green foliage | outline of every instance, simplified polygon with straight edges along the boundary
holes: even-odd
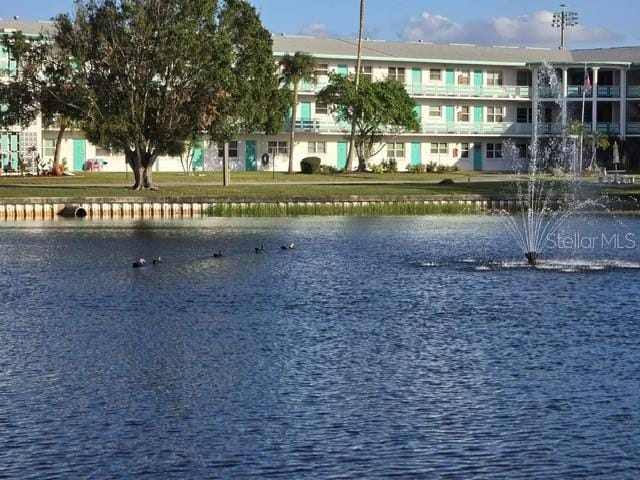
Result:
[[[331,175],[335,175],[339,173],[338,169],[332,166],[328,165],[320,165],[320,173],[323,174]]]
[[[301,169],[301,173],[306,174],[314,174],[320,172],[321,160],[319,157],[306,157],[300,161],[300,165]]]
[[[299,85],[301,81],[316,83],[316,74],[317,64],[315,60],[311,55],[301,52],[296,52],[292,55],[286,53],[281,59],[279,63],[281,71],[280,83],[288,89],[292,89],[292,94],[289,106],[292,113],[289,126],[290,130],[290,138],[289,161],[288,172],[293,174],[293,163],[295,143],[294,140],[295,135],[296,113],[298,101],[298,97]]]
[[[370,162],[368,165],[368,168],[372,173],[377,174],[381,174],[384,172],[382,164]]]
[[[329,84],[318,93],[317,101],[326,103],[337,122],[344,122],[350,125],[355,121],[356,129],[355,145],[361,171],[366,164],[367,159],[374,155],[385,146],[384,138],[389,139],[401,133],[409,131],[418,131],[420,127],[420,122],[414,110],[414,103],[404,87],[400,82],[390,79],[374,82],[368,81],[365,77],[357,87],[353,76],[343,76],[336,74],[331,74]]]
[[[301,81],[309,82],[315,85],[317,78],[316,74],[317,64],[314,58],[310,55],[306,53],[297,51],[292,55],[286,53],[279,62],[281,73],[280,82],[289,87],[295,89]]]
[[[418,174],[422,174],[427,172],[427,166],[423,164],[414,165],[412,164],[408,164],[406,168],[409,173]]]
[[[245,0],[124,0],[92,0],[77,2],[75,16],[61,15],[56,20],[56,47],[74,61],[74,72],[85,90],[87,102],[82,124],[89,140],[100,146],[123,152],[136,177],[136,188],[151,186],[150,171],[159,154],[178,155],[206,131],[217,141],[229,140],[239,133],[258,130],[270,132],[279,130],[278,115],[286,109],[278,88],[275,66],[272,59],[271,36],[262,26],[254,8]]]
[[[393,158],[392,158],[388,160],[384,160],[381,162],[381,166],[384,173],[397,173],[398,169],[397,161]]]

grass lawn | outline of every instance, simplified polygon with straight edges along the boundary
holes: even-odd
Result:
[[[210,199],[244,199],[272,201],[337,198],[383,196],[391,199],[406,196],[459,195],[507,196],[517,193],[518,177],[501,174],[478,172],[456,172],[432,174],[412,174],[408,173],[382,174],[365,173],[361,174],[314,175],[276,173],[275,182],[270,172],[231,172],[231,186],[222,187],[222,174],[218,172],[197,176],[190,176],[174,173],[154,173],[154,181],[160,188],[156,191],[131,191],[127,187],[133,183],[132,173],[84,172],[76,176],[54,177],[0,177],[0,198],[41,198],[64,197],[76,198],[95,197],[113,198],[134,197],[154,199],[177,197],[202,197]],[[615,195],[640,195],[640,188],[633,185],[597,187],[587,178],[582,190],[585,195],[599,195],[603,192]],[[439,180],[451,178],[455,183],[451,185],[438,185]],[[550,177],[549,182],[558,182]]]

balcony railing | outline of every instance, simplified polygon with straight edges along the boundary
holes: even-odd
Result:
[[[628,134],[632,134],[636,135],[640,134],[640,122],[629,122],[628,124],[627,122],[626,133]]]
[[[341,122],[337,123],[330,119],[326,120],[312,119],[304,119],[302,120],[296,120],[296,132],[303,132],[326,133],[339,133],[348,131],[351,125],[346,122]],[[288,130],[290,125],[290,121],[286,128]]]
[[[627,88],[627,97],[632,98],[640,98],[640,85],[628,85]]]
[[[530,98],[531,90],[529,86],[486,86],[464,85],[439,85],[409,84],[405,86],[409,94],[417,96],[442,97],[476,97],[499,98]]]
[[[541,98],[555,98],[560,96],[562,92],[561,86],[557,85],[552,87],[551,86],[539,85],[538,88],[538,93]]]
[[[620,133],[620,127],[619,123],[601,122],[597,122],[596,126],[596,130],[600,132],[611,134],[616,134],[616,135]]]
[[[599,85],[597,88],[598,97],[607,98],[620,98],[620,86],[613,86]]]
[[[501,135],[505,134],[512,135],[531,135],[532,126],[528,123],[506,122],[485,123],[479,122],[448,122],[432,123],[430,122],[422,124],[421,133],[434,134],[486,134]],[[337,123],[330,119],[304,119],[296,121],[296,132],[302,132],[325,133],[343,133],[349,131],[350,125],[346,122],[341,122]]]
[[[302,93],[317,92],[328,85],[328,81],[324,80],[320,80],[315,84],[308,82],[301,82],[299,86],[299,92]]]
[[[557,135],[561,133],[562,127],[561,123],[555,122],[542,122],[538,124],[538,133],[544,135]]]
[[[444,123],[426,123],[422,125],[422,132],[430,134],[492,134],[499,135],[503,134],[518,135],[531,135],[531,124],[511,122],[500,122],[484,123],[476,122],[472,123],[458,122],[446,122]]]

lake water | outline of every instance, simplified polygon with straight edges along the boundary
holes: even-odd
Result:
[[[468,217],[237,219],[199,219],[182,221],[9,223],[0,225],[0,478],[209,478],[347,479],[429,478],[471,479],[569,478],[628,479],[640,477],[640,219],[591,218],[567,224],[539,270],[527,268],[500,218]],[[141,255],[149,259],[161,254],[165,263],[134,270],[130,263]],[[294,241],[299,248],[285,251],[278,246]],[[263,244],[266,252],[258,256],[252,249]],[[211,258],[220,249],[224,258]]]

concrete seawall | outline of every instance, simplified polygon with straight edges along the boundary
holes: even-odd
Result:
[[[256,199],[184,198],[150,199],[128,198],[110,199],[106,198],[0,199],[0,221],[29,220],[55,220],[62,215],[82,217],[89,219],[147,218],[185,218],[206,216],[223,206],[226,212],[249,212],[253,209],[262,207],[294,212],[309,211],[311,215],[315,209],[332,208],[337,211],[357,213],[358,209],[395,206],[438,208],[457,208],[479,213],[495,210],[516,211],[519,207],[519,202],[513,198],[505,198],[499,199],[465,195],[466,196],[384,197],[359,197],[316,199],[304,199],[300,198],[287,200]]]

